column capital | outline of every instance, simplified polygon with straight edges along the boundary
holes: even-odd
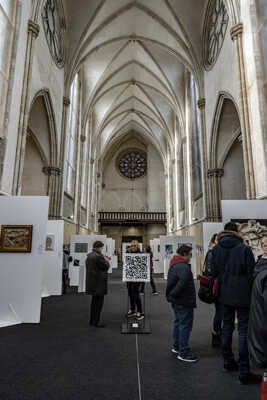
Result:
[[[70,105],[70,99],[68,97],[64,96],[63,99],[63,105],[67,107]]]
[[[243,32],[243,23],[239,23],[233,26],[232,27],[230,31],[230,33],[232,41],[236,40],[238,37],[242,36]]]
[[[32,20],[30,18],[28,21],[28,34],[31,34],[35,40],[37,38],[39,34],[40,28],[39,24],[38,24]]]
[[[205,108],[206,103],[206,99],[205,98],[201,98],[200,100],[199,98],[197,105],[198,103],[198,108],[201,109]]]
[[[216,168],[214,169],[208,169],[207,174],[208,178],[214,177],[219,178],[223,176],[224,174],[224,169]]]
[[[46,166],[45,168],[44,166],[42,170],[45,175],[50,176],[60,176],[62,172],[62,170],[58,167],[50,166]]]

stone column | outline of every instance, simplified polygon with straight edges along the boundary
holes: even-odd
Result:
[[[231,32],[231,39],[235,42],[236,46],[237,53],[238,67],[238,71],[240,91],[241,117],[241,129],[243,137],[243,149],[246,181],[247,199],[254,199],[256,195],[255,181],[253,163],[252,147],[251,138],[251,127],[249,114],[248,97],[248,91],[246,75],[245,64],[244,52],[243,45],[243,23],[238,23],[232,27]]]
[[[48,189],[49,203],[49,219],[57,219],[59,218],[58,213],[57,200],[58,202],[58,188],[60,184],[60,178],[62,174],[62,173],[61,169],[55,166],[48,166],[43,168],[43,173],[49,177]]]
[[[68,135],[67,134],[69,106],[70,106],[70,99],[67,97],[63,97],[63,109],[61,127],[61,137],[60,150],[59,167],[62,172],[60,176],[59,185],[58,184],[57,207],[57,212],[58,218],[62,218],[63,216],[64,189],[66,171],[65,170],[66,157],[67,145],[67,139]]]
[[[210,214],[208,220],[212,222],[216,222],[221,220],[222,217],[221,212],[221,197],[222,199],[221,190],[221,179],[224,173],[224,171],[225,170],[216,168],[217,169],[209,169],[207,172],[207,176],[209,180],[209,185],[210,207]]]
[[[206,102],[205,98],[199,99],[198,106],[198,107],[200,111],[201,127],[201,137],[202,159],[202,176],[203,192],[204,218],[208,218],[210,214],[210,203],[209,205],[210,200],[208,194],[207,173],[208,168],[207,151],[206,127],[206,123],[205,108]]]
[[[81,208],[82,188],[83,168],[84,148],[86,140],[86,136],[84,135],[80,135],[80,140],[81,144],[80,149],[80,161],[78,179],[78,196],[77,200],[78,204],[77,211],[77,233],[79,233],[81,225],[81,215],[82,211]]]
[[[23,83],[21,100],[20,109],[20,114],[18,130],[15,165],[13,183],[13,195],[19,195],[21,192],[22,177],[23,173],[25,152],[27,132],[28,121],[30,109],[30,102],[29,100],[30,96],[30,92],[32,73],[32,63],[33,59],[34,47],[35,40],[38,36],[40,28],[39,25],[32,20],[28,20],[28,31],[25,61]]]

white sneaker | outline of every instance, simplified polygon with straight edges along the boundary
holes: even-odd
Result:
[[[139,321],[144,319],[144,314],[143,313],[141,314],[142,313],[137,313],[136,316],[137,320],[139,320]]]

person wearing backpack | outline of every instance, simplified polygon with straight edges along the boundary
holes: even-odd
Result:
[[[212,250],[212,271],[213,279],[220,278],[220,296],[219,300],[223,305],[222,351],[224,362],[224,369],[227,371],[239,370],[239,381],[243,384],[261,383],[261,375],[256,375],[250,372],[250,368],[248,346],[247,338],[249,317],[255,260],[251,249],[243,243],[243,239],[238,233],[237,224],[230,222],[225,225],[223,232],[218,235],[218,243]],[[232,337],[235,325],[235,317],[237,314],[238,326],[239,358],[239,363],[236,363],[232,349]]]

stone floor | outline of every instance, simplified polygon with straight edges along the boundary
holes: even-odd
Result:
[[[237,379],[237,373],[223,373],[220,351],[212,349],[210,345],[210,329],[213,307],[200,304],[196,312],[194,329],[191,342],[194,352],[201,358],[197,364],[184,365],[170,352],[172,341],[172,314],[164,295],[165,283],[162,279],[157,279],[157,285],[161,295],[152,297],[150,287],[146,288],[146,298],[147,314],[151,322],[152,333],[148,335],[122,335],[120,331],[126,309],[126,291],[117,274],[110,282],[109,294],[106,298],[103,318],[108,325],[106,329],[88,328],[88,297],[82,294],[70,294],[60,297],[51,297],[43,300],[41,324],[36,325],[26,324],[0,329],[0,400],[118,400],[203,400],[211,399],[222,400],[256,400],[260,398],[260,386],[249,387],[240,385]]]

